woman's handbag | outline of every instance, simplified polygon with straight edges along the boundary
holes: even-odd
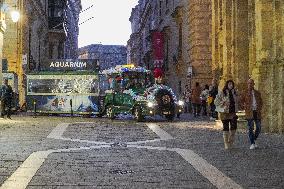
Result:
[[[224,113],[225,112],[225,108],[220,106],[216,106],[215,111],[220,113]]]
[[[227,107],[224,105],[228,103],[224,103],[227,101],[227,102],[229,101],[228,97],[226,97],[220,94],[219,93],[216,97],[215,102],[214,100],[215,107],[216,105],[215,111],[221,113],[227,112],[228,111],[228,107]]]

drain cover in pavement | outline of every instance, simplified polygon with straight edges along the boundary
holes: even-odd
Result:
[[[112,170],[108,172],[112,174],[117,174],[121,175],[130,174],[134,173],[134,171],[130,170]]]
[[[111,147],[127,147],[127,144],[126,143],[116,142],[112,144],[111,143]]]

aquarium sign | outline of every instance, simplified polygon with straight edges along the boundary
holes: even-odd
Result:
[[[77,70],[97,71],[99,67],[98,62],[98,60],[92,59],[79,59],[77,60],[49,60],[47,64],[41,65],[41,70],[44,71],[77,71]]]

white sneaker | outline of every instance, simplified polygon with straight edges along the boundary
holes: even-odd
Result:
[[[251,144],[250,149],[251,150],[255,149],[255,144]]]
[[[257,148],[258,148],[258,144],[257,146],[256,142],[255,140],[254,147]]]

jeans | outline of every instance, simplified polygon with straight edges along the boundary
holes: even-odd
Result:
[[[1,101],[1,117],[4,117],[5,114],[7,114],[7,117],[10,117],[11,113],[11,100],[9,99],[4,99],[2,100]],[[6,110],[7,108],[7,112]]]
[[[249,137],[251,144],[255,144],[255,141],[258,137],[261,131],[261,120],[259,119],[248,119],[247,122],[248,122],[249,136]],[[254,131],[254,122],[256,127],[255,132]]]
[[[216,107],[213,101],[210,105],[211,113],[211,117],[216,118],[218,117],[218,113],[215,111]]]
[[[206,100],[202,100],[201,108],[202,110],[202,114],[206,116],[207,116],[207,104]]]
[[[194,116],[199,116],[200,114],[200,107],[201,105],[196,103],[192,103],[193,108],[193,112]]]
[[[185,113],[192,113],[192,105],[190,100],[189,102],[185,102],[184,107]]]

